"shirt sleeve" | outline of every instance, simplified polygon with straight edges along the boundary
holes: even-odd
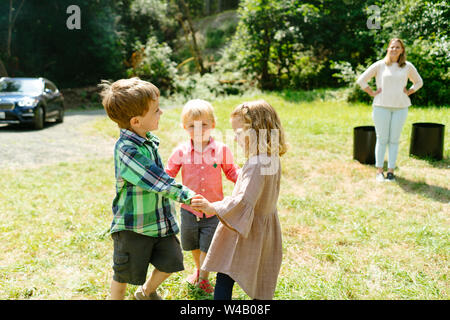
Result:
[[[217,216],[224,225],[238,233],[245,238],[247,237],[250,231],[254,216],[254,209],[257,201],[261,195],[264,185],[264,177],[261,173],[261,169],[260,165],[250,165],[242,168],[242,176],[239,190],[234,196],[226,197],[221,201],[212,203],[212,205],[216,211]]]
[[[364,72],[364,73],[359,76],[356,82],[363,90],[367,88],[369,86],[368,83],[369,82],[371,78],[376,77],[378,69],[378,62],[374,63]]]
[[[196,194],[194,192],[181,184],[178,183],[151,159],[141,154],[134,146],[124,146],[119,150],[120,164],[120,175],[124,180],[145,190],[151,192],[159,193],[178,202],[190,205],[192,197]]]
[[[235,183],[236,183],[239,173],[240,169],[238,165],[234,164],[234,161],[233,156],[230,149],[226,146],[224,146],[223,149],[223,159],[221,167],[227,179]]]
[[[414,90],[414,92],[418,91],[423,85],[423,81],[417,70],[413,64],[409,63],[408,77],[411,81],[413,84],[413,85],[410,89]]]
[[[168,175],[174,178],[176,177],[180,169],[182,164],[183,154],[182,150],[180,148],[176,148],[170,157],[169,157],[165,170]]]

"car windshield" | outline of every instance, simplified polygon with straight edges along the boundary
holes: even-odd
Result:
[[[39,94],[42,89],[42,81],[35,79],[0,79],[0,93],[18,93]]]

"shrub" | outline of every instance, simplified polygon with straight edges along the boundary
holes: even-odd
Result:
[[[177,71],[175,62],[171,60],[172,49],[165,43],[158,43],[155,37],[150,37],[145,45],[143,45],[138,41],[135,46],[135,51],[129,64],[132,67],[127,70],[127,74],[129,77],[133,76],[137,76],[144,80],[149,81],[156,85],[164,94],[164,91],[168,91],[173,88],[173,84]]]

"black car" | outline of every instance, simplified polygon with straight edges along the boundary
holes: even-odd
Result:
[[[54,119],[58,122],[63,122],[64,116],[64,100],[63,96],[52,82],[44,78],[14,78],[4,77],[0,79],[0,124],[4,123],[11,124],[30,124],[36,129],[42,129],[46,120]]]

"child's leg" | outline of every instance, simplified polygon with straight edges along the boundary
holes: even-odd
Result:
[[[187,281],[194,285],[198,280],[198,275],[200,267],[200,251],[198,245],[199,238],[198,231],[198,222],[196,216],[192,213],[188,211],[183,208],[182,207],[180,212],[181,218],[181,242],[183,250],[187,251],[191,251],[194,262],[196,266],[196,269],[192,275],[188,276]]]
[[[201,258],[201,251],[198,249],[190,251],[192,252],[193,259],[197,269],[200,269],[202,261]]]
[[[199,234],[200,258],[200,279],[208,279],[209,272],[201,269],[206,257],[216,229],[219,222],[218,218],[215,216],[208,218],[203,218],[201,221],[201,226],[199,230],[200,236]]]
[[[114,280],[112,280],[111,287],[111,299],[114,300],[124,300],[126,291],[127,283],[121,283]]]
[[[199,262],[200,266],[202,265],[206,257],[207,253],[199,250],[200,253],[199,258]],[[204,270],[201,270],[200,268],[200,274],[199,278],[202,279],[208,279],[209,275],[209,272]]]
[[[214,294],[214,300],[231,300],[232,298],[232,292],[234,284],[235,281],[232,278],[225,274],[221,273],[217,273],[216,284]]]
[[[145,282],[143,286],[143,290],[146,296],[148,296],[152,293],[157,291],[156,290],[162,282],[166,280],[171,274],[172,273],[167,273],[160,271],[155,268],[152,273],[151,277]]]

